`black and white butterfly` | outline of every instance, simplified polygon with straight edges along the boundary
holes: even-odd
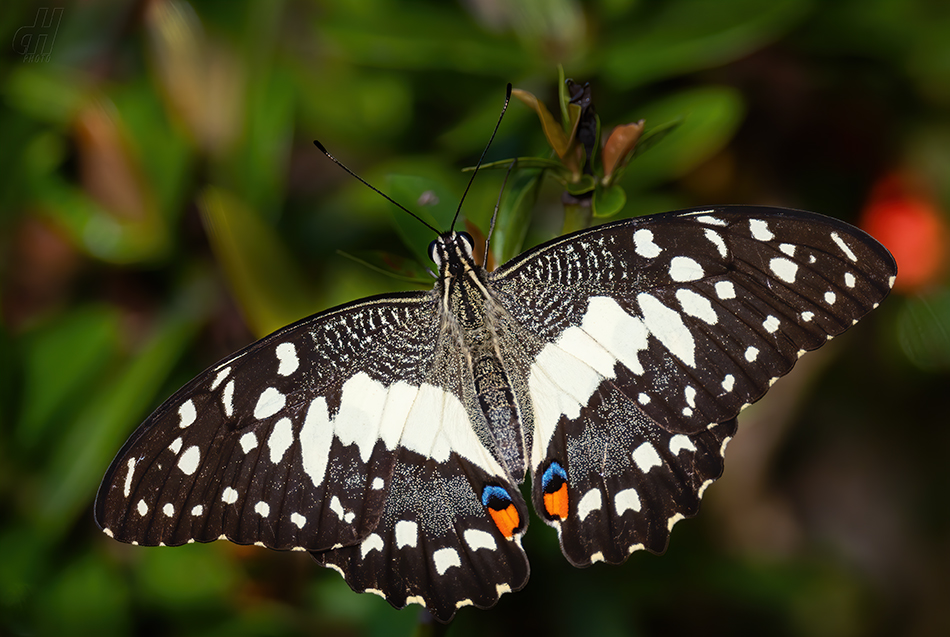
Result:
[[[557,529],[563,554],[577,567],[599,562],[620,563],[639,548],[662,553],[674,523],[697,513],[704,490],[722,474],[725,447],[736,431],[736,416],[790,369],[799,357],[849,328],[885,298],[896,276],[896,264],[883,245],[846,223],[812,213],[765,207],[718,206],[618,221],[548,241],[490,272],[473,261],[473,238],[464,232],[445,231],[429,247],[439,275],[432,291],[375,296],[329,310],[287,326],[216,364],[175,393],[142,424],[114,459],[96,496],[95,519],[109,537],[139,545],[177,545],[221,539],[285,550],[309,551],[320,564],[338,570],[355,591],[377,593],[398,608],[416,602],[445,622],[462,606],[490,607],[503,594],[524,587],[530,570],[521,542],[530,515],[518,486],[530,472],[533,506],[543,521]]]

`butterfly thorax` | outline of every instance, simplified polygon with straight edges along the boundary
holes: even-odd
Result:
[[[523,480],[526,470],[523,436],[520,413],[509,374],[506,369],[500,352],[498,331],[504,311],[493,295],[485,269],[475,263],[472,254],[473,243],[469,234],[452,232],[444,234],[432,244],[430,253],[439,268],[439,278],[436,288],[440,295],[444,336],[455,340],[462,354],[463,373],[472,380],[475,392],[473,406],[484,419],[496,458],[517,482]]]

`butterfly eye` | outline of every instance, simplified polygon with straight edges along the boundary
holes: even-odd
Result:
[[[441,259],[439,254],[438,245],[438,240],[433,240],[429,245],[428,249],[428,253],[430,258],[437,266],[441,266]]]
[[[461,241],[466,247],[466,251],[469,255],[473,252],[474,248],[474,240],[472,236],[468,233],[463,231],[463,232],[458,233],[458,237]]]

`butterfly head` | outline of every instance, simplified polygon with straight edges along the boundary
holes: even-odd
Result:
[[[440,234],[438,238],[429,244],[429,256],[438,268],[441,275],[459,275],[465,268],[473,265],[474,238],[468,233],[452,231]]]

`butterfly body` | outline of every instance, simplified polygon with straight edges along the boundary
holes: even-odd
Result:
[[[97,498],[96,520],[108,535],[129,543],[170,545],[226,538],[239,543],[310,552],[320,564],[340,571],[354,590],[379,594],[397,607],[419,602],[445,622],[463,605],[487,607],[527,582],[529,566],[521,544],[529,513],[518,486],[530,473],[533,504],[541,519],[558,530],[562,551],[572,564],[619,563],[639,548],[661,553],[676,521],[696,514],[703,492],[722,473],[724,452],[741,409],[758,399],[800,356],[848,328],[885,298],[897,269],[886,249],[854,227],[819,215],[771,208],[727,206],[618,221],[547,242],[490,272],[473,262],[471,236],[452,232],[441,234],[429,251],[440,271],[432,291],[373,297],[315,315],[276,332],[212,367],[172,396],[135,432],[109,468]]]

